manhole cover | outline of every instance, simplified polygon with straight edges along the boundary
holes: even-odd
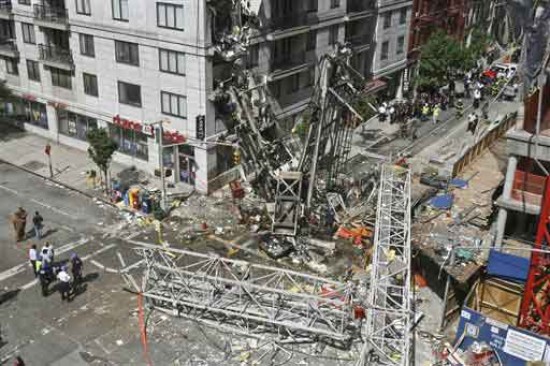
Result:
[[[38,161],[32,160],[22,165],[22,167],[32,171],[35,171],[42,168],[46,166],[44,163]]]

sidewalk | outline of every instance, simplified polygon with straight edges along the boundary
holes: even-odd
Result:
[[[87,186],[86,172],[93,169],[97,172],[98,168],[88,156],[87,151],[83,151],[59,144],[37,135],[23,131],[1,121],[0,126],[0,160],[19,167],[34,174],[50,179],[48,160],[44,150],[47,143],[51,144],[51,155],[54,176],[51,180],[68,188],[108,203],[107,198],[99,187],[94,189]],[[161,189],[160,179],[137,169],[114,162],[109,166],[112,179],[122,180],[131,184],[139,184],[148,189]],[[168,195],[175,192],[188,194],[192,192],[193,187],[181,184],[176,185],[176,187],[167,189]]]

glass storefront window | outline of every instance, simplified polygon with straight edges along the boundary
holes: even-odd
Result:
[[[48,122],[46,110],[46,105],[42,103],[21,99],[15,102],[5,102],[2,111],[2,115],[43,128],[48,130]]]
[[[109,128],[111,138],[117,143],[119,147],[118,151],[125,154],[144,160],[148,160],[148,150],[147,135],[143,134],[143,133],[128,129],[124,129],[119,126],[110,123]]]
[[[58,111],[59,126],[59,130],[61,134],[69,136],[83,141],[87,141],[87,134],[88,130],[93,129],[97,129],[97,120],[93,118],[67,111]]]

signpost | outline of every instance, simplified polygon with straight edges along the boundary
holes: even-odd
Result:
[[[51,157],[51,145],[48,143],[47,143],[44,151],[48,158],[48,164],[49,168],[50,178],[53,178],[53,169]]]

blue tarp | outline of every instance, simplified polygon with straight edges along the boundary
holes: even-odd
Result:
[[[446,195],[441,195],[433,197],[428,203],[431,206],[437,209],[442,210],[447,210],[451,208],[453,203],[453,195],[451,194],[444,194]]]
[[[502,365],[509,366],[526,366],[529,361],[541,361],[548,365],[550,364],[550,339],[523,329],[508,325],[487,317],[468,308],[463,308],[461,312],[461,316],[458,327],[455,341],[455,345],[462,350],[467,350],[475,342],[479,343],[484,342],[490,345],[494,351],[498,352]],[[460,340],[464,333],[464,338],[460,344],[456,345]]]
[[[526,282],[528,275],[530,260],[526,258],[524,258],[494,250],[491,250],[489,254],[487,272],[489,275],[514,281],[522,282]]]
[[[459,178],[455,178],[450,181],[450,185],[461,189],[464,189],[468,187],[468,181]]]

